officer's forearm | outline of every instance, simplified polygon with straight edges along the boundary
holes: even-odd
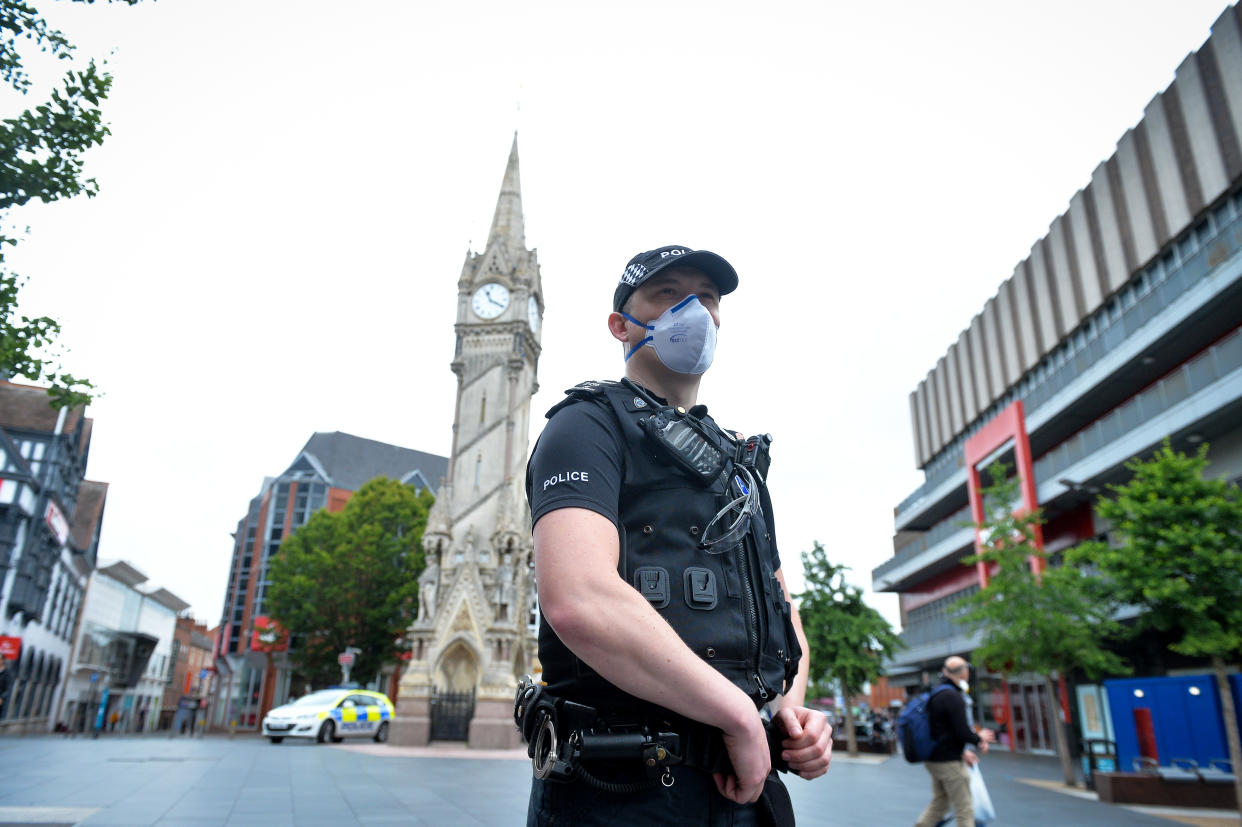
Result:
[[[793,625],[802,653],[796,676],[782,702],[782,707],[786,706],[799,707],[805,705],[805,699],[809,678],[809,671],[811,654],[797,608],[791,604]]]
[[[540,579],[541,606],[547,620],[564,644],[595,671],[625,692],[727,732],[737,733],[751,728],[759,722],[753,703],[740,689],[694,654],[641,595],[613,573],[610,583],[582,584],[584,593],[562,604],[554,598],[550,606],[545,598],[544,579]]]
[[[542,614],[562,642],[578,657],[623,691],[691,718],[731,733],[763,733],[754,705],[742,690],[694,654],[647,600],[617,575],[619,547],[616,529],[608,519],[584,509],[569,508],[553,511],[540,518],[534,526],[536,575]]]

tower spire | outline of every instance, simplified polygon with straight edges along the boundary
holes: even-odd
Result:
[[[504,241],[511,251],[521,251],[525,249],[524,227],[522,209],[517,139],[517,132],[515,131],[502,185],[487,243],[489,249],[498,239]]]

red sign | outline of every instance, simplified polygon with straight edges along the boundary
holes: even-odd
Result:
[[[21,648],[21,637],[0,636],[0,656],[3,656],[6,660],[15,661],[19,659]]]
[[[64,515],[54,501],[49,501],[45,515],[45,519],[49,528],[56,537],[61,546],[65,545],[69,536],[69,525]]]
[[[265,616],[256,616],[253,621],[253,632],[250,647],[252,651],[274,652],[288,650],[288,633],[276,621]]]
[[[347,652],[338,655],[338,663],[343,666],[354,664],[354,654]]]

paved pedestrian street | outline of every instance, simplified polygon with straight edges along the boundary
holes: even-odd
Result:
[[[369,744],[320,745],[305,743],[272,744],[252,736],[191,738],[137,737],[66,738],[61,736],[0,738],[0,824],[223,825],[500,825],[523,825],[531,769],[522,752],[471,753],[455,745],[415,749]],[[877,827],[912,825],[931,794],[924,768],[901,761],[837,755],[828,776],[812,782],[789,780],[800,827],[837,826]],[[1058,765],[1051,759],[993,754],[985,759],[985,775],[999,815],[998,825],[1164,825],[1237,825],[1237,816],[1215,811],[1194,814],[1198,821],[1102,804],[1085,794],[1057,792]]]

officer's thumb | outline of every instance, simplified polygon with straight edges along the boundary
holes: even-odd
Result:
[[[780,713],[780,718],[787,735],[790,737],[795,738],[802,734],[802,728],[798,722],[796,715],[791,710],[783,709]]]

